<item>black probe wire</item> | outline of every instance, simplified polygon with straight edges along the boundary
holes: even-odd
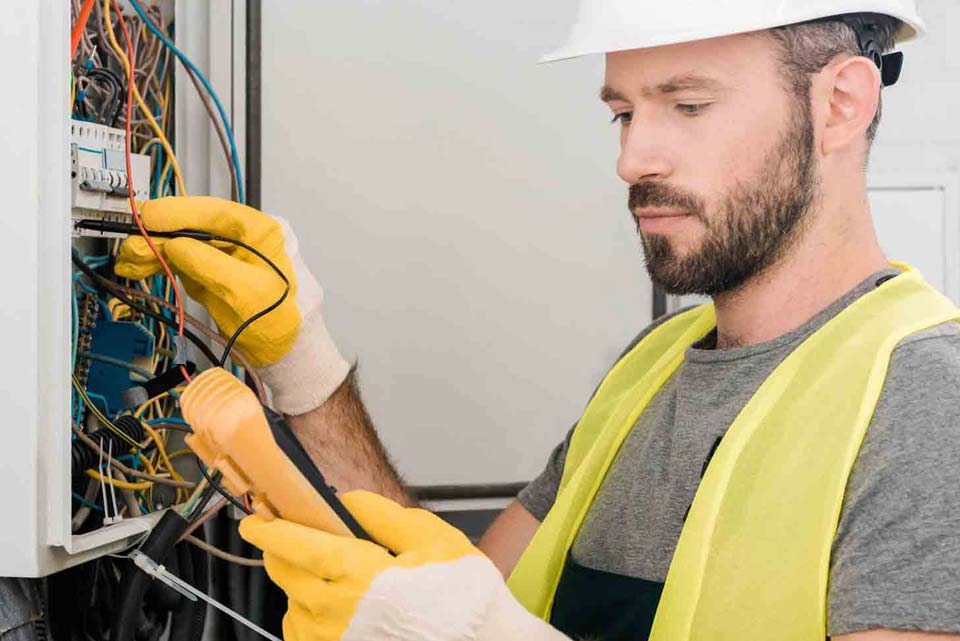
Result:
[[[284,284],[284,290],[276,301],[247,319],[235,330],[225,345],[222,356],[219,362],[220,368],[224,366],[236,342],[242,333],[254,322],[265,316],[280,306],[288,297],[290,290],[290,281],[281,269],[271,260],[260,251],[245,242],[216,235],[211,235],[211,240],[229,243],[237,246],[253,254],[268,265],[282,280]]]
[[[209,486],[215,490],[235,507],[244,513],[248,515],[252,513],[243,503],[238,500],[213,478],[200,458],[195,455],[197,465],[201,473],[206,480]]]
[[[184,229],[173,231],[159,231],[147,230],[151,237],[168,238],[188,238],[204,242],[222,242],[239,247],[249,252],[265,263],[280,277],[284,284],[284,290],[276,301],[243,321],[228,339],[220,358],[210,359],[220,367],[224,367],[231,351],[242,333],[253,323],[267,315],[281,305],[290,294],[290,281],[284,272],[269,258],[256,248],[240,240],[198,230]],[[76,222],[75,227],[83,229],[88,229],[102,232],[123,233],[130,235],[140,235],[140,230],[135,225],[92,219],[84,219]]]

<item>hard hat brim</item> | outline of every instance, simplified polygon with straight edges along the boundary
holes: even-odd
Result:
[[[651,29],[650,25],[612,25],[602,29],[595,25],[575,24],[566,44],[540,58],[537,64],[542,64],[591,55],[620,51],[650,48],[703,40],[731,35],[754,32],[817,19],[824,16],[811,12],[811,16],[794,16],[790,22],[774,23],[759,21],[755,24],[738,24],[736,28],[723,24],[703,26],[683,31],[671,30],[667,32],[661,30]],[[926,27],[918,15],[897,15],[892,12],[883,12],[902,21],[903,26],[895,37],[897,44],[919,39],[926,34]],[[875,13],[877,3],[869,3]]]

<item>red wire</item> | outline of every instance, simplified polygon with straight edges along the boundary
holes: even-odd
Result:
[[[184,337],[184,306],[178,285],[170,268],[162,255],[156,247],[143,224],[137,209],[134,188],[131,156],[132,136],[132,111],[134,80],[134,70],[133,66],[135,55],[131,38],[121,11],[116,0],[111,1],[126,43],[128,60],[127,71],[128,88],[126,106],[126,134],[125,155],[126,169],[128,180],[128,195],[133,218],[143,238],[160,263],[174,290],[177,311],[178,331],[178,337]],[[180,370],[187,383],[191,382],[191,378],[185,366],[180,364]]]

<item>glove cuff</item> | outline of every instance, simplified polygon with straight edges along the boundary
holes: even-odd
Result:
[[[263,381],[271,390],[275,408],[284,414],[297,415],[306,413],[325,403],[345,380],[351,367],[340,353],[328,331],[318,308],[302,320],[298,335],[290,351],[281,360],[256,370]]]
[[[473,641],[571,641],[570,638],[526,610],[514,597],[504,584],[496,592],[487,614],[472,640]]]

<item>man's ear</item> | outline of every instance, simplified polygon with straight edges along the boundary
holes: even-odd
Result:
[[[825,156],[846,149],[860,141],[871,124],[878,110],[881,84],[881,74],[875,63],[864,57],[857,56],[844,59],[831,64],[822,71],[823,91],[820,95],[826,100],[826,118],[821,143],[821,151]]]

